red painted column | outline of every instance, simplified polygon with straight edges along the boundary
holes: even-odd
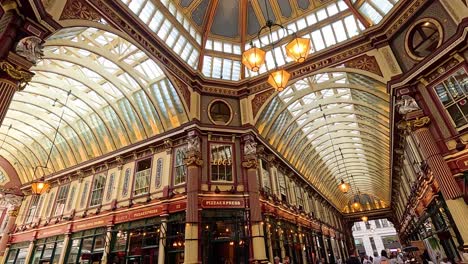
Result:
[[[3,197],[10,205],[8,212],[9,217],[6,225],[3,231],[2,238],[1,236],[0,243],[0,256],[3,256],[4,254],[9,241],[10,235],[14,230],[15,226],[15,222],[18,215],[20,205],[21,207],[22,197],[10,194],[8,194]]]
[[[251,249],[252,255],[250,259],[250,263],[267,263],[265,245],[264,224],[262,220],[259,187],[257,168],[258,162],[256,148],[256,143],[252,135],[247,135],[243,137],[243,159],[242,166],[247,179],[248,193],[249,196],[248,201],[250,212],[249,218],[250,220]]]
[[[187,177],[186,181],[187,197],[186,222],[185,233],[185,246],[184,263],[189,264],[200,263],[199,256],[199,217],[198,196],[201,174],[201,167],[203,163],[200,144],[201,141],[197,131],[189,131],[187,140],[188,146],[187,157],[185,161],[187,168]]]

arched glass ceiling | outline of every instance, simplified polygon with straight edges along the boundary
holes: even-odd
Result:
[[[386,92],[385,85],[368,77],[356,73],[330,72],[315,75],[301,80],[290,86],[274,98],[262,112],[256,125],[262,136],[275,148],[316,187],[339,208],[343,208],[348,201],[358,190],[362,193],[367,193],[379,198],[388,203],[390,195],[389,152],[389,98]],[[341,179],[351,183],[352,191],[345,195],[340,192],[337,187]]]
[[[156,63],[134,45],[116,34],[94,28],[72,28],[62,30],[46,41],[43,59],[32,69],[35,75],[29,85],[22,91],[16,93],[0,130],[0,137],[6,138],[0,154],[14,164],[23,183],[33,180],[33,167],[44,165],[52,144],[55,132],[63,111],[63,118],[52,154],[48,172],[55,172],[166,131],[179,126],[188,120],[187,114],[175,89]],[[69,90],[71,94],[65,108],[65,102]]]
[[[239,1],[199,0],[120,0],[119,2],[131,13],[132,13],[171,50],[190,67],[201,72],[205,77],[235,81],[239,81],[241,77],[241,72],[245,68],[241,64],[241,57],[242,49],[248,49],[252,40],[256,46],[265,46],[268,42],[267,36],[262,36],[262,45],[255,38],[259,29],[269,19],[282,24],[292,32],[296,32],[300,36],[311,39],[312,43],[311,53],[323,50],[361,34],[366,29],[354,13],[358,13],[371,26],[379,23],[397,4],[400,0],[354,0],[347,4],[344,0],[326,1],[309,0],[305,1],[292,0],[286,1],[273,0],[263,1],[251,1],[243,0]],[[264,47],[267,51],[269,60],[257,73],[245,69],[245,76],[252,77],[264,73],[274,65],[271,54],[276,54],[278,66],[292,62],[285,56],[283,47],[279,46],[272,50],[268,47]],[[275,41],[283,37],[282,33],[274,31],[271,38]],[[266,14],[267,8],[270,12],[268,18]]]

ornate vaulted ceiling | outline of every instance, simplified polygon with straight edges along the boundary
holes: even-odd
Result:
[[[379,206],[389,205],[391,186],[390,180],[389,111],[389,98],[384,84],[360,74],[341,72],[339,68],[332,72],[317,74],[294,83],[274,98],[262,112],[256,125],[261,135],[275,148],[319,190],[330,200],[345,211],[351,211],[348,204],[356,195],[363,194],[374,197],[378,201],[384,201]],[[351,191],[346,194],[341,193],[338,187],[341,180],[351,184]]]
[[[279,66],[292,62],[285,56],[281,46],[287,43],[280,42],[273,50],[270,46],[264,47],[269,41],[267,36],[261,34],[262,44],[255,38],[259,29],[264,25],[268,18],[288,28],[288,34],[296,33],[300,36],[311,39],[312,47],[311,53],[316,53],[357,36],[367,29],[379,23],[392,9],[399,0],[334,0],[330,1],[312,0],[173,0],[119,0],[118,3],[126,10],[136,17],[192,69],[200,71],[204,77],[232,81],[237,81],[247,77],[254,77],[272,68],[274,64],[270,57],[272,53],[276,54]],[[259,73],[251,72],[245,69],[241,63],[241,55],[243,51],[249,48],[252,40],[257,47],[262,46],[267,50],[267,58],[266,65],[261,68]],[[281,30],[274,30],[272,40],[275,41],[286,36]]]
[[[176,91],[157,64],[137,47],[118,35],[95,28],[67,28],[57,33],[46,42],[43,59],[31,70],[36,74],[23,91],[16,93],[0,129],[0,136],[5,138],[0,153],[4,157],[15,167],[23,184],[29,182],[43,173],[49,174],[72,166],[176,127],[188,121],[184,107]],[[34,177],[33,171],[36,166],[45,166],[48,154],[54,141],[54,133],[60,122],[60,126],[47,171],[43,172],[39,170]],[[67,101],[67,95],[70,90],[71,93]],[[59,120],[63,114],[63,123]]]

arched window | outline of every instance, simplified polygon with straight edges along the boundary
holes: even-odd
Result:
[[[124,180],[122,190],[122,197],[126,197],[128,193],[129,185],[130,175],[131,171],[130,168],[127,168],[125,172]]]
[[[92,186],[91,197],[90,206],[95,206],[101,204],[103,198],[103,194],[105,186],[106,179],[104,175],[100,175],[96,176],[93,182],[93,188]]]
[[[183,147],[177,148],[175,152],[175,159],[174,166],[175,170],[174,181],[174,185],[177,185],[185,183],[186,179],[187,169],[185,162],[187,148],[188,147],[184,146]]]
[[[113,188],[114,190],[115,174],[116,173],[112,173],[110,176],[108,185],[106,195],[106,201],[109,201],[111,199]]]

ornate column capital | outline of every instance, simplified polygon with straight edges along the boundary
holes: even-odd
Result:
[[[242,137],[243,145],[243,157],[242,166],[247,169],[256,169],[257,167],[258,162],[257,155],[258,152],[257,147],[257,143],[254,138],[252,134],[247,134]]]
[[[187,156],[186,154],[185,164],[188,166],[201,166],[203,165],[203,161],[201,157],[200,138],[196,131],[191,131],[188,133],[187,142]]]
[[[24,89],[28,82],[30,82],[33,76],[33,73],[23,70],[19,67],[15,67],[14,65],[7,61],[0,61],[0,70],[4,72],[7,76],[13,80],[18,82],[18,90],[20,91]]]

